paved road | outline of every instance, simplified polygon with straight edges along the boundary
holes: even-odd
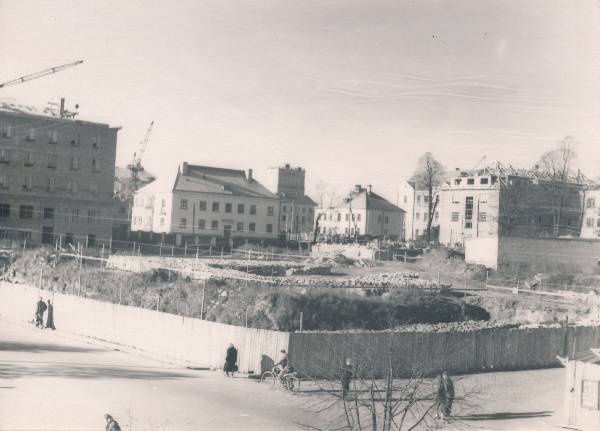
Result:
[[[187,370],[95,344],[87,344],[83,338],[72,337],[57,331],[40,330],[21,324],[0,320],[0,430],[103,430],[103,413],[110,412],[123,426],[124,430],[261,430],[275,430],[298,429],[295,423],[316,425],[318,417],[303,410],[298,398],[278,390],[269,390],[246,378],[227,379],[218,372]]]
[[[118,419],[124,430],[159,430],[164,431],[183,430],[299,430],[298,424],[318,426],[324,429],[336,417],[331,410],[320,414],[314,412],[331,403],[331,397],[312,390],[318,383],[303,383],[303,393],[291,395],[279,390],[270,390],[247,378],[226,379],[220,372],[187,370],[131,354],[117,351],[105,344],[94,343],[56,331],[39,330],[22,323],[8,322],[0,317],[0,431],[22,430],[103,430],[103,414],[108,412]],[[489,373],[456,378],[458,397],[462,393],[474,393],[467,402],[457,401],[455,411],[457,421],[446,427],[450,430],[516,430],[541,431],[555,428],[560,421],[564,371],[559,369],[503,373]]]

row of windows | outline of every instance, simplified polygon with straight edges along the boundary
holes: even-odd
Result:
[[[334,221],[334,217],[336,222],[337,221],[342,221],[342,214],[340,213],[335,214],[335,217],[333,213],[329,213],[329,217],[324,211],[321,216],[322,221],[323,220],[327,220]],[[347,213],[345,215],[345,221],[350,221],[350,217],[353,221],[361,221],[361,213],[349,215],[351,214]]]
[[[299,212],[304,213],[308,212],[309,214],[312,213],[313,209],[309,207],[310,208],[302,207],[298,208],[300,209],[296,209],[292,206],[290,206],[282,205],[282,211],[283,213],[290,212],[292,212],[290,213],[301,211]]]
[[[201,218],[198,222],[198,229],[203,230],[207,230],[207,221]],[[179,223],[179,228],[188,228],[188,223],[187,218],[180,218]],[[210,230],[215,230],[219,229],[219,220],[211,220]],[[243,232],[245,229],[245,224],[242,222],[236,222],[236,228],[237,232]],[[256,232],[256,223],[252,222],[247,225],[249,232]],[[273,224],[266,224],[266,233],[273,233]],[[164,219],[160,219],[160,225],[163,226],[164,224]],[[223,225],[224,228],[230,225]]]
[[[425,221],[425,223],[428,219],[428,214],[429,213],[425,212],[423,214],[423,221]],[[415,212],[415,218],[416,220],[420,220],[421,218],[421,214],[417,212],[416,214]],[[437,221],[439,218],[439,212],[436,211],[434,216],[434,220]]]
[[[18,218],[23,219],[33,219],[35,213],[33,205],[19,205]],[[80,213],[78,207],[73,209],[67,209],[63,210],[64,222],[78,222]],[[95,223],[100,223],[101,219],[102,219],[100,210],[91,209],[87,211],[87,222],[92,224]],[[52,207],[45,207],[41,209],[41,218],[45,220],[51,220],[55,219],[55,209]],[[11,217],[11,204],[0,204],[0,218],[7,218]]]
[[[23,151],[22,154],[23,167],[31,167],[35,166],[34,159],[34,155],[33,151]],[[58,169],[58,154],[50,154],[45,157],[47,162],[46,167],[50,169]],[[0,163],[8,164],[14,161],[9,150],[0,148]],[[69,167],[72,170],[79,170],[80,166],[80,158],[71,155]],[[91,162],[91,166],[92,172],[100,172],[100,161],[94,158]],[[35,159],[40,159],[36,155]],[[43,167],[44,163],[41,164]]]
[[[353,228],[348,228],[346,227],[344,231],[345,236],[346,235],[350,235],[354,236],[356,232],[356,235],[360,235],[360,228],[356,228],[356,230],[352,227]],[[335,229],[323,227],[320,229],[320,233],[326,235],[326,234],[331,235],[336,233]]]
[[[600,218],[597,219],[597,220],[593,218],[587,218],[586,221],[586,226],[588,227],[592,227],[596,226],[596,227],[600,228]]]
[[[211,205],[212,212],[221,212],[221,202],[212,202],[212,207]],[[225,213],[233,213],[233,203],[224,203],[223,208]],[[246,204],[237,204],[236,210],[238,214],[245,214],[246,210]],[[189,203],[187,199],[181,199],[179,208],[183,210],[189,209]],[[199,211],[207,211],[207,207],[208,205],[207,201],[199,201],[198,207]],[[257,206],[253,204],[248,206],[248,214],[253,215],[257,215]],[[267,206],[267,216],[274,216],[274,206]],[[166,201],[164,198],[161,203],[161,207],[164,208],[166,207]]]
[[[23,136],[16,136],[17,132],[15,127],[6,124],[1,127],[1,136],[6,139],[23,137],[26,141],[33,142],[38,140],[42,141],[46,140],[48,144],[59,144],[61,139],[74,147],[79,147],[82,143],[82,134],[70,132],[64,133],[60,133],[56,130],[49,130],[45,133],[40,131],[35,128],[28,128]],[[94,135],[89,140],[92,149],[100,149],[100,136]]]
[[[302,223],[306,223],[307,221],[312,222],[310,217],[309,216],[308,220],[306,216],[300,216],[302,217],[296,216],[296,223],[300,222]],[[285,214],[283,214],[281,218],[282,220],[282,222],[291,222],[292,220],[292,216],[288,216]]]
[[[464,218],[465,228],[472,228],[472,211],[471,214],[470,218],[467,218],[466,213]],[[487,222],[487,213],[482,211],[483,212],[479,212],[478,217],[478,222]],[[459,222],[460,220],[460,212],[452,212],[451,215],[451,221],[454,222]]]
[[[45,187],[45,191],[52,193],[58,190],[63,190],[72,193],[76,193],[80,191],[78,183],[71,179],[66,180],[62,185],[57,186],[58,182],[56,178],[46,178],[46,182],[40,187]],[[36,189],[38,186],[34,181],[34,177],[30,175],[22,177],[22,182],[16,182],[17,187],[19,187],[24,191],[32,191],[35,185]],[[14,179],[7,175],[0,175],[0,190],[6,190],[10,189]],[[96,195],[99,191],[99,186],[97,182],[91,181],[87,190],[90,193]]]
[[[484,185],[486,185],[490,183],[490,178],[486,177],[481,177],[479,180],[479,184]],[[475,178],[467,178],[466,180],[466,184],[469,185],[474,185],[475,183]],[[459,178],[455,178],[457,179],[454,179],[454,185],[461,185],[463,179]],[[493,177],[491,179],[491,184],[495,184],[497,180],[495,179],[497,178]]]
[[[586,208],[595,208],[595,198],[588,198],[586,201]]]
[[[62,235],[53,234],[54,237],[60,237],[63,244],[74,244],[74,234],[67,231],[64,235],[64,240],[62,239]],[[31,240],[33,232],[28,230],[18,230],[18,236],[20,240]],[[97,239],[95,234],[89,234],[84,238],[88,246],[95,247]],[[0,239],[9,239],[9,231],[5,229],[0,229]]]

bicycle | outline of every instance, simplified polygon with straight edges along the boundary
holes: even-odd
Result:
[[[260,383],[271,388],[275,387],[276,383],[279,381],[282,386],[287,390],[291,392],[299,389],[300,385],[300,378],[297,372],[293,371],[289,372],[285,374],[280,377],[272,370],[270,371],[265,371],[261,376]]]

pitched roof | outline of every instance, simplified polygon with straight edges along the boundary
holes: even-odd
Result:
[[[355,190],[350,193],[348,197],[341,199],[336,206],[339,207],[345,207],[350,201],[357,203],[359,208],[364,208],[371,210],[394,212],[400,212],[405,213],[406,211],[390,202],[381,196],[371,191],[370,193],[367,189],[362,188],[359,192]]]
[[[279,194],[280,197],[283,201],[288,202],[292,202],[297,205],[304,205],[317,206],[316,202],[306,195],[294,196],[287,196],[284,194]]]
[[[482,175],[490,174],[500,176],[508,176],[525,178],[536,179],[542,181],[547,181],[551,182],[556,181],[562,181],[559,175],[554,175],[539,169],[531,169],[517,168],[509,164],[498,163],[480,169],[469,172],[461,172],[459,176]],[[583,185],[593,183],[584,175],[580,173],[577,175],[570,175],[568,179],[568,183]]]
[[[189,165],[184,162],[183,168],[176,180],[174,186],[174,190],[183,191],[228,194],[238,196],[278,199],[277,195],[273,194],[265,187],[253,178],[247,178],[245,171],[213,167],[194,165]]]

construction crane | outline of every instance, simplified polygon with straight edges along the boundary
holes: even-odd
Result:
[[[133,155],[132,162],[126,167],[131,171],[132,187],[132,193],[138,190],[140,183],[139,173],[145,170],[144,169],[141,164],[142,158],[148,144],[149,138],[153,127],[154,121],[151,121],[144,138],[139,144],[138,149]]]
[[[0,84],[0,88],[18,84],[49,75],[56,73],[61,71],[78,65],[84,62],[80,60],[75,62],[62,65],[43,70],[42,71],[20,77]]]

